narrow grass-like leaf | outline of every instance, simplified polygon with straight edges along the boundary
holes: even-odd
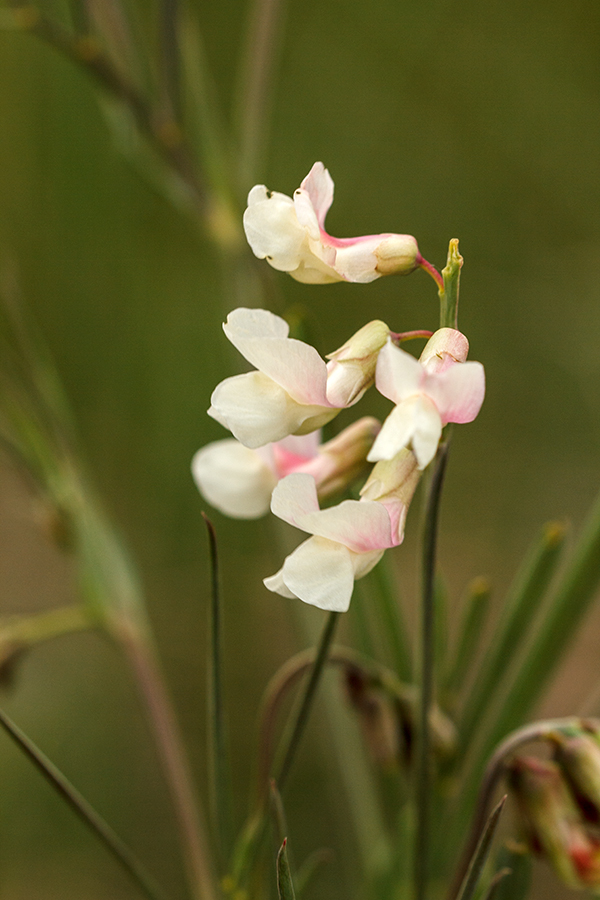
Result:
[[[471,860],[470,864],[457,896],[457,900],[472,900],[479,883],[481,873],[488,857],[492,841],[496,831],[501,813],[506,800],[506,795],[502,799],[491,813],[483,830],[476,849]]]
[[[571,561],[561,578],[552,598],[539,622],[539,627],[534,640],[521,664],[510,689],[495,720],[486,748],[486,755],[503,736],[522,723],[539,697],[559,662],[582,618],[596,594],[600,583],[600,494],[596,500],[577,544]]]
[[[270,781],[270,793],[271,807],[275,824],[277,831],[277,837],[278,843],[283,841],[287,832],[287,827],[285,811],[282,798],[274,779]]]
[[[407,626],[403,616],[399,592],[391,570],[392,560],[391,554],[386,554],[382,560],[372,571],[370,575],[370,582],[373,587],[378,614],[378,621],[386,643],[390,646],[392,663],[399,679],[404,682],[411,683],[413,671]]]
[[[277,856],[277,881],[279,900],[295,900],[295,895],[287,853],[287,838],[284,839]]]
[[[532,858],[531,853],[525,845],[512,841],[506,843],[500,850],[496,862],[501,871],[510,871],[510,876],[500,881],[493,895],[493,900],[525,900],[529,892],[532,874]]]
[[[222,689],[221,614],[218,563],[217,539],[213,525],[206,515],[202,513],[208,531],[210,551],[211,577],[211,598],[209,624],[208,685],[209,735],[209,762],[211,773],[209,780],[211,787],[211,804],[222,861],[229,856],[231,837],[231,796],[225,728]]]
[[[454,695],[459,692],[469,673],[479,646],[482,632],[489,610],[489,603],[491,592],[489,583],[484,578],[477,578],[472,581],[468,587],[463,606],[463,614],[461,620],[455,654],[447,669],[447,674],[444,680],[444,687],[447,693]]]
[[[483,660],[472,690],[465,706],[459,731],[461,751],[468,747],[487,710],[491,708],[499,691],[506,683],[507,673],[529,634],[530,625],[544,598],[557,566],[564,541],[564,527],[558,523],[550,523],[544,527],[541,535],[529,552],[509,591],[500,622],[495,630],[493,643]],[[463,755],[459,750],[458,758]]]
[[[4,712],[0,710],[0,724],[23,752],[44,776],[57,792],[86,824],[138,886],[145,896],[153,900],[166,900],[166,895],[134,854],[105,821],[56,767],[17,726]]]

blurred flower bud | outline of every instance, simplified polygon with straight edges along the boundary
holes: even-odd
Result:
[[[374,500],[382,503],[388,510],[393,521],[397,523],[398,535],[403,534],[408,509],[421,475],[416,458],[410,450],[403,448],[393,459],[379,461],[374,467],[367,481],[360,492],[362,500]]]
[[[321,446],[314,464],[317,470],[314,474],[308,467],[304,470],[315,475],[319,498],[325,499],[346,489],[357,477],[366,465],[366,458],[381,427],[377,419],[370,417],[363,417],[345,429],[332,439]]]
[[[555,762],[529,757],[518,757],[511,763],[509,780],[525,822],[532,849],[548,859],[561,879],[570,887],[581,889],[600,886],[600,839],[588,831],[559,766]]]
[[[558,732],[552,738],[556,748],[556,761],[565,775],[581,809],[585,817],[591,822],[600,823],[600,745],[591,734],[587,733],[566,734]]]
[[[398,714],[398,705],[379,687],[373,684],[366,673],[357,666],[347,665],[344,670],[344,683],[348,700],[358,716],[361,729],[368,751],[376,766],[385,772],[390,773],[397,770],[401,761],[407,759],[408,751],[401,718]]]
[[[385,344],[390,333],[388,326],[380,320],[374,320],[366,325],[357,332],[340,348],[326,357],[331,360],[327,365],[328,374],[327,381],[327,397],[334,406],[347,406],[358,401],[374,382],[378,354]]]

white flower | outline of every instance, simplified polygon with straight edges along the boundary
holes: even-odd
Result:
[[[379,561],[385,549],[398,545],[403,539],[406,510],[418,478],[414,478],[415,464],[409,476],[412,486],[410,490],[405,487],[406,504],[389,493],[382,502],[363,498],[359,501],[347,500],[334,507],[320,510],[314,478],[306,474],[292,474],[281,480],[274,489],[271,504],[272,512],[283,520],[312,535],[287,557],[281,570],[263,581],[267,588],[286,597],[296,597],[307,603],[326,610],[343,612],[348,609],[353,591],[354,581],[366,575]]]
[[[232,438],[210,443],[195,454],[192,461],[192,473],[198,489],[213,506],[230,517],[244,519],[258,518],[268,512],[273,489],[280,479],[293,472],[305,472],[313,476],[321,499],[336,493],[351,483],[365,465],[366,457],[380,426],[376,419],[366,417],[354,423],[330,441],[321,445],[319,431],[303,436],[290,436],[281,441],[252,450]]]
[[[292,198],[278,192],[271,192],[263,185],[254,185],[248,196],[248,207],[244,214],[244,227],[251,249],[258,258],[265,258],[275,269],[287,272],[300,282],[320,284],[341,281],[366,283],[388,274],[408,274],[421,265],[431,272],[432,268],[420,255],[415,237],[389,233],[341,239],[329,235],[324,228],[325,218],[333,200],[334,184],[328,171],[321,162],[316,162]]]
[[[376,357],[387,333],[384,323],[370,323],[371,331],[358,341],[360,352],[366,355],[360,359],[337,358],[351,343],[335,353],[331,362],[327,365],[313,347],[301,341],[288,338],[289,326],[283,319],[265,310],[239,308],[230,313],[223,327],[228,338],[257,371],[224,379],[213,392],[209,414],[232,432],[242,444],[253,449],[281,440],[289,435],[302,435],[315,431],[334,418],[341,409],[356,403],[373,381]]]
[[[485,378],[483,366],[477,362],[465,362],[468,351],[468,340],[460,332],[449,328],[442,328],[433,335],[426,346],[419,361],[389,341],[379,354],[376,371],[376,387],[382,394],[397,404],[386,420],[368,456],[369,461],[392,459],[404,447],[411,445],[421,469],[425,468],[435,455],[443,427],[448,423],[467,423],[473,421],[481,408],[485,392]]]

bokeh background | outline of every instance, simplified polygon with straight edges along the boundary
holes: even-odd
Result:
[[[272,94],[272,112],[253,180],[290,194],[318,158],[325,161],[336,183],[336,200],[328,218],[329,232],[340,236],[386,231],[414,233],[426,258],[443,267],[449,238],[458,237],[464,259],[459,324],[471,342],[471,356],[486,365],[488,394],[476,423],[456,430],[444,502],[440,557],[454,601],[472,576],[487,575],[499,601],[528,543],[547,519],[566,519],[576,534],[600,483],[599,112],[599,6],[591,0],[508,0],[408,3],[403,0],[287,0]],[[240,366],[219,328],[228,310],[244,301],[243,286],[235,295],[219,254],[187,214],[173,207],[122,154],[105,118],[104,103],[90,77],[32,35],[5,28],[0,35],[0,265],[18,284],[62,377],[93,478],[140,568],[163,661],[201,786],[204,782],[205,641],[209,570],[201,502],[188,471],[195,449],[225,434],[205,413],[213,386]],[[98,635],[84,634],[45,644],[22,660],[10,685],[3,686],[0,702],[140,853],[177,898],[183,894],[172,815],[134,687],[118,652]],[[267,593],[260,581],[280,565],[271,524],[230,522],[213,510],[223,564],[227,691],[238,819],[245,813],[259,695],[276,667],[306,642],[297,629],[291,602]],[[0,735],[0,895],[4,900],[103,899],[135,896],[118,869],[11,745]],[[325,354],[370,318],[384,318],[394,330],[437,327],[437,296],[431,279],[419,272],[366,285],[303,286],[276,272],[269,281],[274,312],[300,306],[313,343]],[[71,562],[57,551],[39,525],[35,496],[15,468],[0,460],[0,614],[51,608],[74,596]],[[337,856],[315,884],[314,897],[341,898],[354,893],[356,837],[345,830],[343,788],[323,739],[322,706],[303,751],[286,806],[300,858],[316,846],[334,846]],[[238,0],[206,5],[189,1],[203,33],[207,61],[226,121],[236,121],[241,58],[249,10]],[[557,715],[578,712],[600,679],[600,612],[590,615],[542,709]],[[416,515],[396,559],[409,608],[416,584]],[[540,896],[561,898],[566,892],[545,872],[538,873]],[[140,4],[137,14],[150,36],[155,4]],[[363,411],[386,414],[383,400],[363,401]],[[309,626],[320,626],[320,611],[309,611]]]

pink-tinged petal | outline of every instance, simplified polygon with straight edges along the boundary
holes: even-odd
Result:
[[[277,479],[273,471],[256,451],[248,449],[233,439],[226,439],[206,445],[194,455],[192,462],[192,475],[199,490],[212,506],[230,517],[244,519],[253,519],[264,515],[269,509],[272,490],[275,486]]]
[[[313,347],[300,341],[287,338],[288,326],[283,320],[264,310],[237,309],[229,317],[223,328],[228,338],[245,358],[261,372],[268,376],[285,390],[297,403],[330,407],[326,394],[327,372],[326,364]]]
[[[278,517],[292,525],[303,530],[303,526],[298,523],[310,514],[319,511],[319,506],[316,487],[314,478],[308,474],[298,473],[293,473],[279,481],[273,492],[271,500],[271,511]]]
[[[257,185],[251,191],[248,198],[249,205],[244,213],[243,224],[248,242],[255,256],[261,259],[266,258],[275,269],[286,272],[295,269],[299,264],[302,247],[306,240],[306,230],[299,224],[292,199],[283,194],[276,192],[269,193],[264,185]]]
[[[287,392],[267,376],[258,371],[227,378],[217,386],[211,398],[211,407],[207,413],[230,430],[237,439],[247,447],[254,449],[271,442],[275,442],[304,429],[308,432],[320,427],[336,415],[338,409],[323,409],[323,407],[299,404],[292,399]]]
[[[301,184],[301,190],[305,191],[309,197],[317,219],[319,227],[323,230],[326,215],[333,201],[334,193],[334,183],[328,171],[324,166],[322,162],[316,162]]]
[[[297,220],[300,226],[304,228],[313,241],[318,241],[320,234],[319,222],[309,194],[305,190],[297,189],[294,193],[293,199]]]
[[[351,551],[343,545],[317,537],[313,537],[303,543],[285,560],[281,573],[283,582],[289,591],[305,603],[330,611],[345,612],[349,607],[354,585],[354,569]],[[272,579],[265,579],[265,585],[271,589]]]
[[[335,263],[335,269],[345,280],[355,283],[369,283],[381,276],[376,270],[378,261],[375,252],[381,241],[378,236],[367,240],[357,239],[354,243],[338,248],[336,252]]]
[[[397,347],[389,340],[379,353],[376,370],[376,386],[379,392],[397,404],[406,398],[418,392],[423,375],[422,365],[411,355]]]
[[[321,443],[321,432],[318,430],[302,436],[291,435],[278,443],[276,448],[284,453],[306,460],[312,459],[318,454]]]
[[[469,423],[475,419],[479,412],[485,396],[485,374],[483,365],[478,362],[467,362],[465,363],[456,363],[437,376],[427,376],[425,382],[427,392],[438,408],[443,424],[450,422],[461,424]]]
[[[468,358],[469,344],[467,338],[458,330],[446,327],[440,329],[433,334],[424,348],[419,361],[430,372],[441,372],[454,362],[463,362]]]
[[[395,542],[392,533],[392,525],[387,511],[382,504],[371,501],[346,500],[335,506],[299,517],[297,524],[308,533],[341,543],[355,552],[362,553],[393,546]]]

